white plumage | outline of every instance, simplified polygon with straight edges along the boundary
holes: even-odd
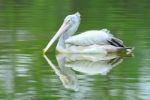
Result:
[[[106,54],[112,52],[118,52],[120,50],[125,49],[126,51],[126,48],[123,43],[123,41],[115,37],[111,34],[109,30],[105,29],[99,30],[92,30],[84,32],[74,36],[72,36],[77,30],[79,26],[80,22],[80,15],[77,11],[77,13],[70,15],[67,16],[64,20],[64,22],[58,31],[55,35],[50,41],[44,50],[44,54],[46,52],[55,41],[58,37],[60,37],[56,48],[57,51],[63,53],[102,53]]]
[[[65,43],[71,44],[74,45],[86,46],[95,44],[99,45],[103,45],[108,44],[107,40],[111,40],[112,37],[113,39],[113,35],[109,33],[109,30],[105,29],[101,29],[103,30],[93,30],[87,31],[77,35],[69,37],[70,38],[66,39]]]

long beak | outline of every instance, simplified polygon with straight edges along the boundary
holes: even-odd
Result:
[[[64,22],[58,31],[55,35],[49,42],[45,48],[43,50],[44,55],[47,51],[52,45],[60,35],[61,35],[68,30],[69,27],[71,26],[69,22],[65,23]]]

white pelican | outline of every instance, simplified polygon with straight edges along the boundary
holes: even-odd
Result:
[[[46,53],[47,51],[55,41],[58,37],[59,39],[58,43],[56,49],[56,50],[61,53],[102,53],[106,54],[112,52],[117,52],[121,50],[131,51],[130,48],[125,47],[122,41],[119,39],[113,36],[109,31],[110,30],[105,29],[99,30],[92,30],[84,32],[78,35],[72,36],[77,30],[79,26],[80,22],[80,14],[78,11],[77,13],[70,15],[69,15],[65,18],[63,23],[59,30],[58,31],[55,35],[50,41],[47,46],[43,49],[43,52]]]

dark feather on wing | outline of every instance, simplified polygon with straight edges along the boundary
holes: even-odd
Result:
[[[111,40],[107,40],[109,44],[110,44],[117,47],[126,47],[122,44],[124,43],[120,40],[115,38],[111,38]]]
[[[118,45],[118,47],[124,47],[123,43],[122,43],[116,39],[113,38],[110,40]]]

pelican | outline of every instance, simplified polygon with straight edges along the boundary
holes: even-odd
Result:
[[[58,52],[63,53],[101,53],[106,54],[114,52],[117,52],[121,50],[130,51],[131,53],[131,48],[128,48],[124,46],[123,41],[115,37],[111,34],[109,30],[105,29],[97,30],[92,30],[86,31],[77,35],[71,36],[74,34],[75,34],[80,24],[80,14],[81,13],[77,12],[74,14],[66,16],[63,23],[58,31],[43,50],[44,55],[47,51],[57,39],[58,38],[59,38],[58,45],[57,43],[56,49]]]

